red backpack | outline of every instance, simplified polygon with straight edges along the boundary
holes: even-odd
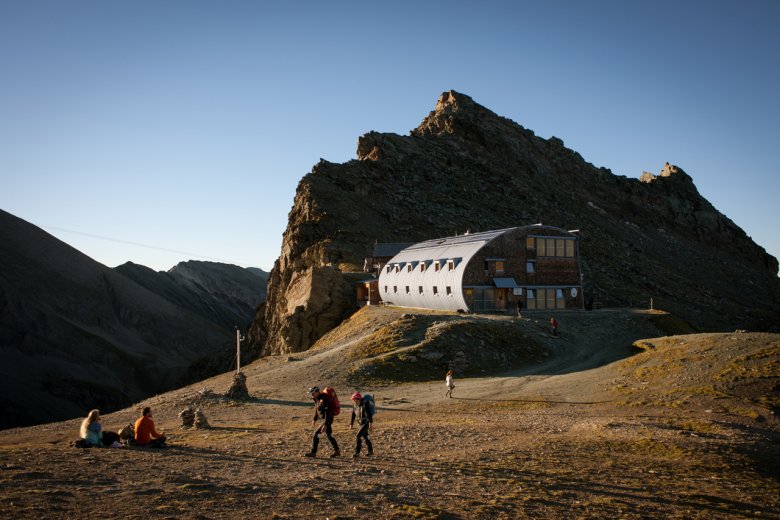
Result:
[[[331,387],[326,387],[322,390],[322,394],[324,394],[328,400],[328,405],[334,417],[340,414],[340,405],[338,397],[335,388]]]

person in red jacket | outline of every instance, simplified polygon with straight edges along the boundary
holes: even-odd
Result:
[[[557,336],[558,327],[558,323],[556,319],[553,317],[550,318],[550,322],[552,329],[552,334],[553,336]]]
[[[142,417],[135,422],[134,429],[134,434],[135,444],[139,446],[161,447],[165,447],[166,438],[163,432],[159,432],[155,429],[155,425],[152,419],[152,412],[150,407],[144,407],[142,413]]]

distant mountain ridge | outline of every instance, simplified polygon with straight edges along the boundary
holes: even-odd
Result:
[[[144,266],[128,262],[114,269],[151,291],[209,320],[226,327],[243,326],[253,315],[258,304],[265,300],[266,286],[268,274],[259,269],[249,269],[229,264],[198,261],[186,261],[178,264],[166,272],[158,272]]]
[[[299,183],[283,238],[282,251],[270,274],[267,302],[252,324],[250,340],[267,354],[305,350],[356,310],[353,285],[374,242],[414,242],[472,231],[485,231],[538,223],[579,230],[583,283],[586,294],[606,306],[654,305],[681,317],[697,330],[720,331],[739,329],[777,331],[780,313],[780,284],[777,261],[699,194],[690,176],[677,166],[666,163],[658,175],[646,174],[632,180],[591,164],[556,137],[546,139],[474,102],[469,96],[451,90],[441,95],[434,110],[408,136],[370,131],[358,139],[357,159],[339,165],[322,160]]]
[[[183,262],[166,273],[129,263],[114,269],[102,265],[40,229],[0,209],[0,409],[0,428],[71,418],[96,407],[107,411],[125,407],[146,397],[204,377],[203,373],[192,374],[192,368],[204,359],[232,359],[235,325],[245,329],[262,298],[266,280],[258,273],[234,266],[204,262]]]

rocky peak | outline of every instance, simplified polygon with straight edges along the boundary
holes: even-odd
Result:
[[[715,330],[767,327],[780,311],[780,291],[776,260],[698,193],[691,177],[678,167],[665,163],[659,175],[644,173],[640,180],[613,175],[608,169],[594,167],[555,136],[545,140],[510,120],[494,113],[465,95],[452,91],[441,94],[434,109],[409,136],[371,131],[358,139],[358,160],[340,164],[321,161],[300,181],[284,235],[281,255],[269,278],[267,306],[256,320],[251,335],[269,354],[304,350],[355,310],[353,285],[374,242],[412,242],[454,234],[459,230],[483,231],[541,222],[569,229],[580,229],[583,272],[586,292],[605,305],[627,306],[654,298],[657,306],[672,311],[697,327]]]
[[[678,180],[683,180],[693,185],[693,179],[685,173],[682,169],[675,165],[672,165],[668,162],[666,162],[658,175],[655,175],[646,171],[641,174],[639,181],[645,183],[651,183],[660,178],[669,178],[673,177]]]
[[[488,109],[477,103],[469,96],[451,90],[441,94],[438,100],[434,111],[429,114],[416,129],[412,131],[412,135],[422,136],[428,134],[457,134],[463,136],[475,127],[481,125],[486,128],[500,122],[503,118]]]

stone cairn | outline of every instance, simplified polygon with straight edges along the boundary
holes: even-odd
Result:
[[[199,407],[195,412],[194,424],[195,428],[200,429],[211,428],[204,414]]]
[[[182,421],[181,429],[188,429],[194,427],[195,417],[195,413],[192,407],[188,406],[178,414]]]
[[[197,429],[204,429],[210,427],[205,415],[200,408],[193,410],[192,406],[188,406],[178,414],[182,421],[182,429],[196,428]]]
[[[250,400],[250,397],[246,383],[246,377],[242,372],[237,372],[234,376],[232,383],[226,394],[227,397],[238,400]]]

